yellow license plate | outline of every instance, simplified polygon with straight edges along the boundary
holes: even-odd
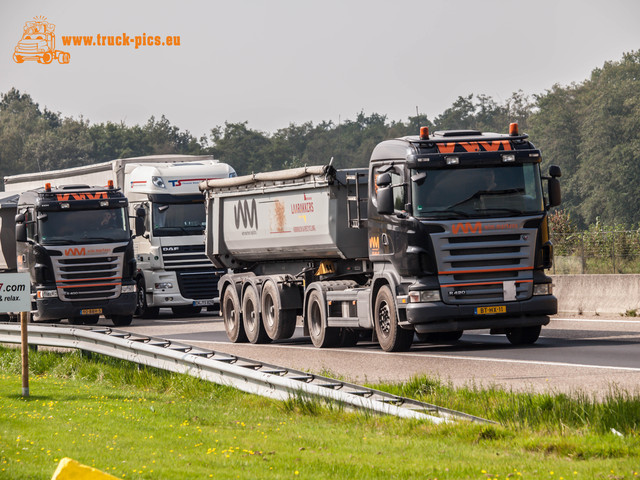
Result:
[[[501,306],[481,307],[477,307],[475,310],[475,314],[478,315],[489,315],[502,313],[506,313],[506,306]]]
[[[85,309],[81,310],[81,315],[91,315],[102,314],[102,308],[97,308],[95,309]]]

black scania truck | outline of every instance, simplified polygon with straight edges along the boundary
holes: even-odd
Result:
[[[120,190],[113,188],[113,183],[106,187],[91,187],[84,185],[73,185],[53,188],[47,183],[43,188],[21,192],[18,199],[15,224],[2,223],[2,237],[15,233],[17,264],[17,271],[30,273],[34,321],[55,322],[65,318],[72,324],[95,324],[101,314],[111,319],[115,326],[130,325],[136,305],[136,294],[134,276],[136,267],[127,211],[128,202]]]
[[[368,329],[386,352],[410,348],[415,336],[422,341],[455,341],[469,329],[490,329],[492,334],[505,334],[512,344],[531,344],[538,339],[541,329],[557,311],[557,299],[553,296],[551,278],[544,273],[551,265],[553,252],[548,230],[548,208],[560,204],[559,167],[551,166],[547,177],[540,174],[540,151],[512,123],[509,134],[484,133],[472,130],[442,131],[431,134],[424,126],[419,135],[384,141],[373,149],[368,169],[335,170],[332,166],[295,169],[201,183],[207,197],[207,253],[217,266],[234,270],[220,279],[221,307],[227,333],[232,341],[262,342],[293,335],[297,315],[303,315],[305,331],[319,348],[356,342]],[[543,179],[547,184],[547,195],[543,189]]]

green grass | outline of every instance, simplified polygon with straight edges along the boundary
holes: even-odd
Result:
[[[457,389],[423,377],[401,385],[386,385],[382,388],[499,421],[500,425],[454,424],[435,426],[428,423],[347,411],[339,406],[299,397],[280,403],[188,377],[137,366],[97,355],[87,358],[78,353],[31,352],[30,359],[31,375],[29,399],[21,398],[20,357],[18,350],[0,348],[0,479],[50,479],[60,459],[67,456],[120,478],[162,479],[209,478],[245,478],[488,479],[522,478],[577,479],[634,479],[640,471],[639,398],[615,391],[602,403],[583,397],[511,394],[500,390]],[[622,437],[610,432],[611,427],[622,433]]]

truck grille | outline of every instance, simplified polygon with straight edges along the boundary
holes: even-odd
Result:
[[[205,245],[200,245],[162,246],[162,253],[164,266],[167,271],[182,271],[188,269],[194,269],[211,268],[212,264],[205,253]]]
[[[220,275],[217,271],[210,269],[209,270],[196,272],[192,271],[180,271],[176,272],[178,280],[179,289],[181,294],[184,298],[197,300],[202,299],[212,299],[218,296],[218,290],[217,286]]]
[[[111,255],[98,257],[64,258],[52,257],[59,298],[63,301],[76,301],[101,300],[115,298],[120,295],[122,274],[123,254],[111,254]]]
[[[443,225],[446,231],[440,234],[431,234],[437,251],[439,279],[443,301],[449,304],[486,304],[529,299],[533,292],[533,266],[536,237],[536,230],[523,228],[523,223],[528,219],[518,219],[518,225],[510,219],[508,228],[496,233],[496,226],[506,225],[498,221],[476,223],[461,233],[461,229],[453,230],[451,225]],[[515,296],[506,292],[515,288]]]

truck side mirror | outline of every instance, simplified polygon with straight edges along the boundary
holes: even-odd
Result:
[[[24,213],[20,213],[22,214],[17,214],[15,217],[15,224],[24,223],[26,219]]]
[[[554,178],[558,178],[561,177],[561,169],[559,166],[555,165],[550,165],[549,168],[549,175]]]
[[[135,226],[135,230],[136,236],[140,236],[144,235],[145,231],[145,224],[146,212],[144,208],[141,207],[136,209]]]
[[[561,204],[561,193],[560,182],[556,177],[552,176],[552,177],[547,179],[548,183],[549,203],[548,207],[552,207],[557,206]]]
[[[25,223],[17,223],[16,225],[15,236],[16,242],[27,242],[27,238],[26,227]]]
[[[391,186],[387,186],[383,187],[379,187],[376,195],[377,201],[377,209],[379,214],[392,214],[394,211],[393,192]]]

